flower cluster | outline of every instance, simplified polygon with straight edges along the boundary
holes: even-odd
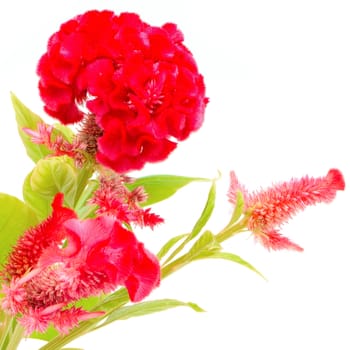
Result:
[[[117,15],[110,11],[89,11],[64,23],[49,39],[47,50],[38,63],[39,89],[47,113],[61,122],[50,126],[13,96],[13,100],[19,132],[28,155],[36,163],[23,184],[23,201],[0,192],[0,266],[0,349],[13,349],[20,342],[23,331],[27,337],[36,331],[42,333],[49,342],[47,349],[61,349],[72,340],[87,332],[104,326],[115,320],[146,314],[176,306],[188,306],[197,311],[202,311],[197,305],[172,299],[143,301],[166,277],[195,260],[210,258],[220,258],[238,263],[257,272],[254,267],[233,253],[223,251],[222,242],[240,233],[250,231],[258,242],[269,250],[287,249],[302,251],[301,247],[280,233],[280,227],[298,212],[313,204],[331,202],[345,187],[344,175],[337,169],[332,169],[323,177],[294,179],[257,192],[250,192],[239,182],[235,173],[231,172],[228,200],[234,208],[231,218],[217,234],[206,227],[215,206],[216,180],[168,175],[154,175],[132,178],[126,173],[143,167],[146,163],[164,160],[176,147],[178,141],[184,140],[202,125],[205,107],[208,101],[203,80],[191,53],[183,43],[183,36],[174,23],[157,27],[144,23],[137,14],[125,13]],[[194,181],[209,182],[211,186],[201,215],[188,233],[172,237],[164,244],[156,255],[146,248],[133,231],[134,227],[151,229],[165,221],[148,207],[169,198],[182,187]],[[60,333],[56,338],[47,328],[51,325]],[[66,124],[80,123],[74,131]]]
[[[11,283],[4,287],[5,297],[2,303],[4,309],[14,315],[21,314],[19,322],[25,326],[27,334],[37,331],[44,332],[51,321],[57,329],[65,333],[83,319],[90,317],[96,317],[99,313],[89,313],[79,308],[71,307],[72,303],[86,297],[111,292],[121,285],[126,287],[132,301],[139,301],[149,294],[152,289],[159,284],[160,274],[160,268],[157,258],[145,248],[142,243],[138,242],[134,234],[122,226],[120,222],[113,217],[104,215],[83,221],[79,220],[73,210],[63,207],[63,194],[57,194],[52,205],[53,211],[50,217],[37,226],[26,231],[15,246],[4,269],[5,279]]]
[[[112,215],[122,223],[135,224],[141,227],[147,226],[153,228],[164,221],[161,217],[151,212],[150,208],[144,209],[139,205],[147,199],[147,195],[142,187],[137,187],[131,191],[124,185],[127,183],[132,183],[133,179],[124,175],[112,175],[108,176],[108,175],[101,176],[99,188],[95,191],[90,201],[91,204],[95,204],[99,207],[96,211],[97,214],[105,214]]]
[[[183,35],[174,24],[169,23],[159,27],[148,25],[135,14],[123,13],[118,16],[110,11],[90,11],[63,24],[58,32],[52,35],[48,43],[47,51],[41,58],[37,69],[40,79],[39,88],[47,113],[66,124],[83,121],[89,117],[93,119],[100,134],[94,149],[89,150],[95,154],[98,161],[120,173],[142,168],[146,162],[163,161],[176,146],[176,140],[183,140],[202,125],[205,106],[207,101],[203,79],[189,50],[183,45]],[[89,132],[79,136],[84,140],[89,137]]]

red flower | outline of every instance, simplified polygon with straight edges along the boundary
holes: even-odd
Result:
[[[76,213],[70,209],[62,206],[63,200],[63,194],[57,194],[52,204],[53,210],[51,216],[37,226],[26,231],[24,235],[18,239],[17,243],[12,252],[8,258],[7,263],[4,270],[6,279],[8,280],[21,277],[36,266],[44,250],[54,243],[53,238],[55,242],[60,242],[61,237],[57,236],[57,233],[62,231],[62,227],[66,221],[77,217]]]
[[[282,249],[291,249],[300,251],[304,250],[299,246],[280,234],[278,230],[282,224],[286,222],[299,211],[303,210],[307,206],[323,202],[328,203],[334,199],[337,191],[346,189],[344,179],[340,171],[336,169],[331,169],[325,177],[314,178],[306,176],[298,180],[294,178],[288,182],[277,184],[270,188],[258,192],[248,193],[244,186],[240,184],[234,172],[231,172],[231,182],[228,194],[229,199],[235,206],[237,191],[239,191],[243,194],[245,206],[245,214],[248,218],[248,229],[253,232],[256,239],[267,248],[275,250]]]
[[[147,199],[147,195],[142,187],[137,187],[132,191],[128,190],[125,184],[133,181],[132,179],[123,175],[112,176],[100,176],[100,186],[94,193],[89,202],[98,206],[96,212],[98,215],[102,214],[111,215],[122,224],[135,224],[141,227],[147,226],[152,229],[157,225],[164,222],[162,218],[150,211],[150,208],[146,209],[141,208],[140,204]]]
[[[137,14],[123,13],[118,16],[110,11],[89,11],[61,25],[60,30],[52,35],[48,43],[47,51],[40,59],[37,71],[40,78],[39,88],[47,113],[66,124],[84,120],[85,114],[93,114],[96,122],[101,131],[95,152],[99,162],[119,172],[142,168],[146,162],[155,162],[165,159],[176,146],[176,141],[185,139],[202,125],[205,106],[207,102],[203,77],[199,73],[191,52],[183,44],[183,35],[174,24],[166,24],[161,27],[155,27],[141,21]]]
[[[30,334],[34,329],[41,332],[52,322],[60,331],[65,332],[80,320],[102,315],[99,313],[90,314],[86,311],[75,308],[72,304],[82,298],[90,296],[113,291],[119,286],[125,286],[132,301],[138,301],[144,298],[160,283],[160,268],[157,258],[151,253],[145,249],[142,243],[138,242],[134,234],[121,226],[117,220],[111,216],[101,216],[95,219],[89,219],[82,221],[77,219],[74,211],[62,206],[63,200],[62,194],[58,194],[53,202],[53,212],[51,216],[38,226],[26,231],[13,250],[4,269],[6,277],[2,292],[5,296],[1,306],[11,314],[21,313],[20,321]]]

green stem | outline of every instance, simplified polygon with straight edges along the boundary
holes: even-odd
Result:
[[[22,339],[23,339],[24,329],[21,325],[17,323],[16,319],[0,310],[1,314],[0,333],[0,350],[16,350]]]
[[[8,344],[6,348],[6,350],[15,350],[19,347],[18,346],[23,338],[24,333],[24,329],[20,324],[16,323],[15,326],[15,327]],[[15,320],[12,322],[16,322]]]
[[[8,336],[10,329],[11,322],[9,321],[11,320],[9,316],[3,312],[1,312],[1,316],[0,333],[0,349],[6,349],[6,347],[8,340]]]
[[[95,329],[96,323],[96,318],[91,320],[83,321],[75,328],[66,335],[59,335],[43,346],[38,350],[57,350],[62,349],[62,347],[68,344],[72,341],[91,331]],[[91,311],[96,311],[107,310],[104,317],[108,316],[110,313],[126,304],[129,300],[126,290],[122,289],[114,293],[114,295],[118,294],[118,300],[110,301],[110,296],[107,296],[104,302],[102,302],[93,308]],[[109,306],[112,301],[116,305],[112,310]]]
[[[236,224],[231,226],[227,226],[215,236],[217,242],[220,243],[230,238],[239,233],[246,231],[246,228],[247,224],[245,219],[242,220]]]
[[[92,322],[90,321],[85,321],[80,323],[79,327],[76,328],[72,330],[69,334],[62,336],[60,335],[56,337],[52,340],[40,348],[39,350],[57,350],[62,349],[62,347],[79,337],[89,332],[95,325],[96,320]]]
[[[161,278],[162,280],[167,277],[171,274],[177,271],[181,268],[185,266],[191,261],[190,259],[190,255],[187,253],[186,253],[174,261],[163,266],[161,270]]]

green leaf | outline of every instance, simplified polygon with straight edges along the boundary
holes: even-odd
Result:
[[[177,175],[150,175],[152,176],[147,176],[136,179],[133,183],[126,185],[131,190],[139,186],[143,186],[148,196],[148,199],[142,203],[142,206],[148,206],[153,204],[164,200],[170,197],[178,191],[179,189],[192,182],[207,182],[211,180],[205,178],[176,176]]]
[[[215,251],[205,251],[195,256],[193,260],[208,259],[208,258],[213,259],[222,259],[230,261],[241,265],[253,271],[265,279],[266,279],[261,272],[260,272],[252,265],[243,259],[239,256],[235,254],[227,252]]]
[[[71,163],[73,166],[77,176],[76,177],[76,184],[75,201],[73,201],[77,204],[81,199],[81,197],[87,188],[89,184],[90,179],[94,172],[94,168],[92,167],[90,163],[85,164],[82,168],[76,168],[73,164],[75,163]],[[93,190],[90,194],[90,198],[91,197]],[[95,189],[98,187],[94,185]],[[87,197],[86,200],[88,199]]]
[[[0,262],[0,266],[4,263],[12,247],[17,241],[20,236],[30,227],[38,223],[38,220],[34,212],[24,203],[15,197],[7,194],[0,193]]]
[[[57,136],[59,134],[67,141],[70,143],[72,143],[75,135],[73,131],[68,127],[67,126],[60,123],[55,123],[54,125],[53,123],[54,129],[54,134]]]
[[[244,199],[243,195],[241,191],[237,191],[236,196],[236,203],[235,208],[232,215],[231,219],[228,225],[228,226],[232,225],[238,221],[242,215],[244,208],[245,202],[244,204]]]
[[[102,296],[92,296],[85,298],[81,299],[74,304],[76,305],[74,306],[84,308],[82,309],[90,311],[94,308],[100,303],[103,298]]]
[[[107,311],[112,310],[116,308],[118,308],[124,305],[130,301],[129,295],[127,290],[125,289],[127,288],[120,288],[115,292],[106,296],[102,303],[96,306],[95,310],[99,311],[100,310]]]
[[[30,336],[30,338],[43,340],[45,341],[49,341],[53,339],[59,335],[59,333],[51,324],[44,333],[37,332],[33,332]]]
[[[172,238],[167,242],[166,242],[160,250],[157,255],[158,259],[162,259],[170,250],[172,247],[182,239],[188,236],[188,234],[182,234]]]
[[[163,279],[172,273],[173,273],[188,264],[192,261],[197,260],[203,257],[210,256],[212,252],[216,252],[221,249],[221,245],[216,241],[216,237],[209,231],[205,231],[200,237],[193,245],[187,253],[173,261],[170,260],[174,257],[174,253],[169,257],[163,265],[162,270],[161,269]]]
[[[39,123],[43,123],[43,120],[29,109],[11,92],[11,96],[13,107],[14,107],[17,124],[18,131],[24,145],[26,149],[28,155],[35,163],[39,160],[47,156],[51,152],[43,145],[39,145],[35,144],[31,141],[31,137],[24,132],[22,128],[28,128],[36,130]]]
[[[212,213],[215,206],[216,188],[216,179],[212,180],[212,185],[209,191],[206,203],[204,208],[199,218],[193,228],[191,232],[183,243],[177,247],[164,263],[168,263],[172,259],[184,248],[186,244],[198,235],[206,224],[211,216]]]
[[[204,310],[194,303],[190,302],[184,302],[173,299],[162,299],[158,300],[142,302],[120,308],[111,313],[104,321],[101,326],[96,328],[99,328],[117,320],[125,320],[131,318],[150,314],[162,311],[181,306],[185,306],[190,308],[197,312],[204,312]]]
[[[59,157],[53,157],[39,160],[31,175],[30,182],[31,188],[43,197],[51,201],[54,196],[59,192],[64,193],[64,198],[69,207],[74,208],[75,202],[75,197],[77,189],[77,172],[72,159],[66,156]]]
[[[204,208],[199,219],[197,221],[195,225],[192,230],[190,237],[187,239],[192,239],[198,235],[206,224],[211,216],[214,208],[215,207],[216,189],[216,182],[217,181],[213,180],[212,185],[208,194],[207,200]]]
[[[208,252],[217,251],[221,249],[221,245],[215,240],[215,236],[209,231],[205,231],[194,244],[191,248],[188,253],[192,260],[199,254],[203,252]]]
[[[83,192],[80,196],[75,206],[75,209],[77,213],[79,218],[84,219],[88,217],[94,213],[97,207],[96,205],[91,205],[86,202],[92,197],[92,195],[99,185],[99,181],[93,179],[89,180]]]

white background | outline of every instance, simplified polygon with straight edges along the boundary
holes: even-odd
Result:
[[[341,168],[348,183],[350,174],[350,143],[348,122],[350,109],[350,15],[349,2],[333,0],[255,1],[196,1],[192,0],[162,1],[86,1],[41,1],[11,0],[0,4],[0,136],[1,166],[0,191],[21,196],[21,183],[33,165],[27,159],[18,137],[9,95],[10,89],[33,110],[42,115],[42,107],[37,90],[36,63],[44,51],[48,37],[66,20],[89,9],[107,9],[136,12],[147,22],[158,26],[168,21],[177,23],[185,35],[185,43],[192,51],[205,78],[209,100],[204,127],[180,146],[166,162],[146,167],[142,173],[172,173],[197,176],[215,176],[218,169],[224,174],[219,186],[218,210],[208,227],[214,230],[226,225],[230,209],[226,203],[227,177],[229,169],[234,169],[241,180],[251,189],[303,175],[324,176],[331,167]],[[170,277],[151,295],[150,299],[167,297],[196,302],[208,311],[198,314],[188,309],[180,308],[153,315],[116,323],[107,329],[91,334],[71,344],[88,350],[101,349],[192,349],[208,348],[250,350],[329,349],[345,350],[350,348],[349,225],[349,196],[347,191],[338,194],[334,203],[309,208],[283,228],[283,233],[306,249],[304,253],[286,252],[267,252],[246,235],[229,242],[227,249],[240,255],[263,272],[268,282],[240,266],[220,261],[199,262]],[[154,251],[170,236],[190,230],[200,210],[206,195],[207,185],[195,185],[177,194],[171,202],[157,206],[155,210],[164,216],[168,223],[154,232],[141,233],[140,238]],[[22,350],[37,349],[37,344],[27,341],[22,344]]]

